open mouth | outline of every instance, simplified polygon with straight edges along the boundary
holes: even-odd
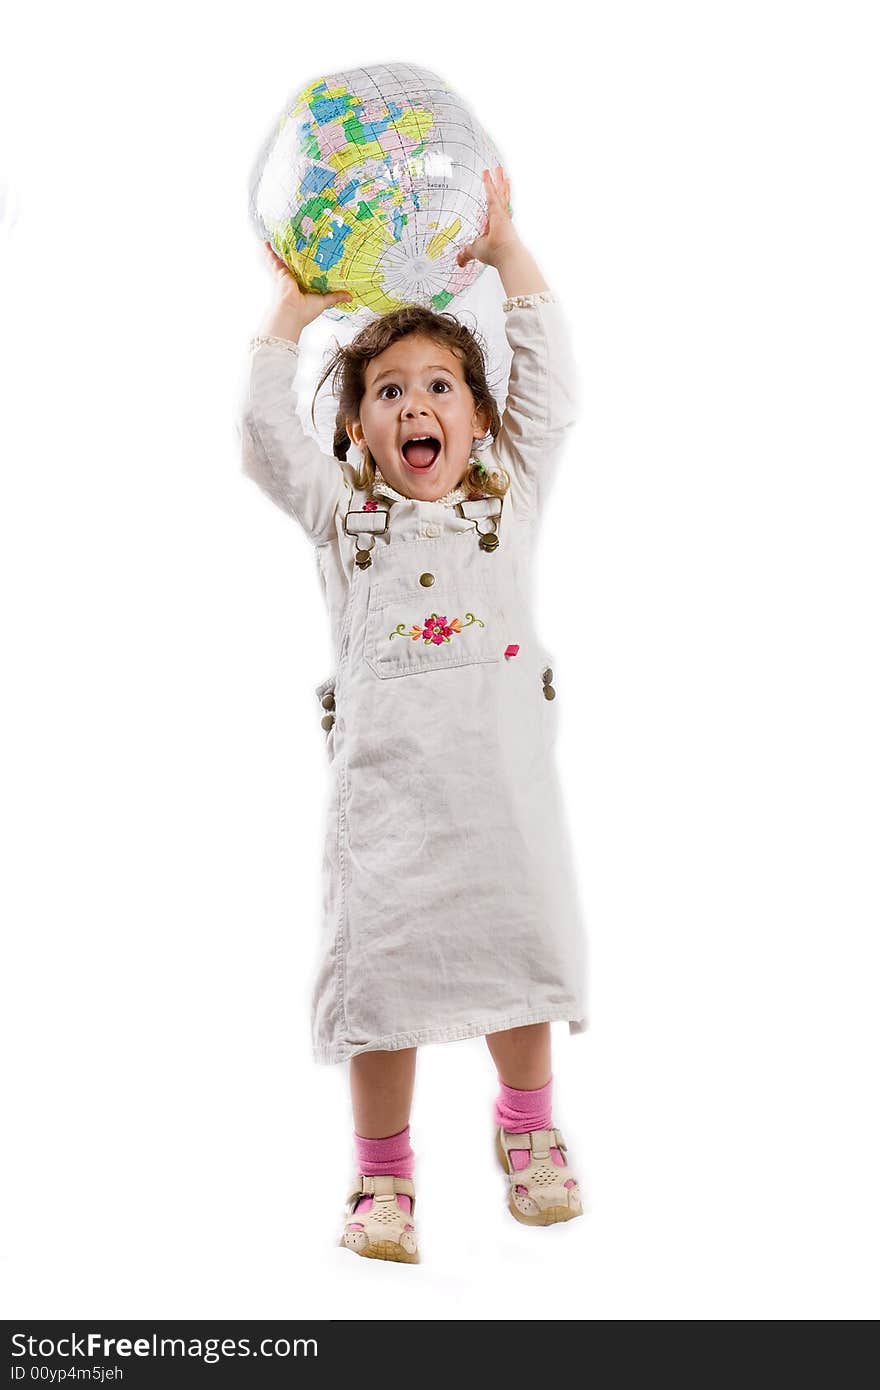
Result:
[[[416,471],[427,471],[434,465],[441,451],[441,445],[439,440],[432,436],[428,436],[422,439],[407,441],[402,447],[401,452],[407,466]]]

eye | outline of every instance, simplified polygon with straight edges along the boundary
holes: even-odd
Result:
[[[432,383],[432,387],[441,386],[445,389],[439,394],[446,394],[450,392],[452,388],[450,383],[444,379],[435,379]],[[390,390],[399,391],[399,387],[392,383],[388,383],[383,387],[379,389],[379,398],[383,399],[387,398],[385,393]]]

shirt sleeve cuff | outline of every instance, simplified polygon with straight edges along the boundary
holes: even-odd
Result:
[[[549,290],[529,294],[510,296],[505,299],[502,304],[502,310],[506,313],[516,308],[532,307],[542,303],[558,303],[559,299],[555,293]]]
[[[285,348],[294,353],[299,353],[299,343],[279,337],[259,335],[255,335],[250,338],[250,347],[255,348],[263,344],[276,345]]]

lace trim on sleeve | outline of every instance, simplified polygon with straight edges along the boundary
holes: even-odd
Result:
[[[502,305],[502,310],[506,313],[515,308],[526,307],[531,307],[541,303],[559,303],[558,298],[554,292],[546,290],[529,294],[511,296],[505,299]]]
[[[259,335],[253,335],[250,340],[250,347],[254,348],[262,344],[274,344],[285,348],[295,353],[299,352],[299,343],[279,337]]]

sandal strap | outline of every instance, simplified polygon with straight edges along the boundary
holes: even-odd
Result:
[[[348,1197],[348,1203],[352,1204],[364,1195],[370,1195],[379,1200],[394,1198],[398,1192],[411,1198],[413,1214],[415,1209],[415,1187],[412,1180],[390,1175],[358,1175],[355,1179]]]
[[[521,1133],[510,1133],[502,1127],[500,1131],[501,1142],[506,1154],[512,1149],[530,1150],[534,1159],[545,1159],[549,1157],[550,1148],[556,1147],[565,1153],[566,1145],[561,1132],[557,1129],[538,1130]]]

